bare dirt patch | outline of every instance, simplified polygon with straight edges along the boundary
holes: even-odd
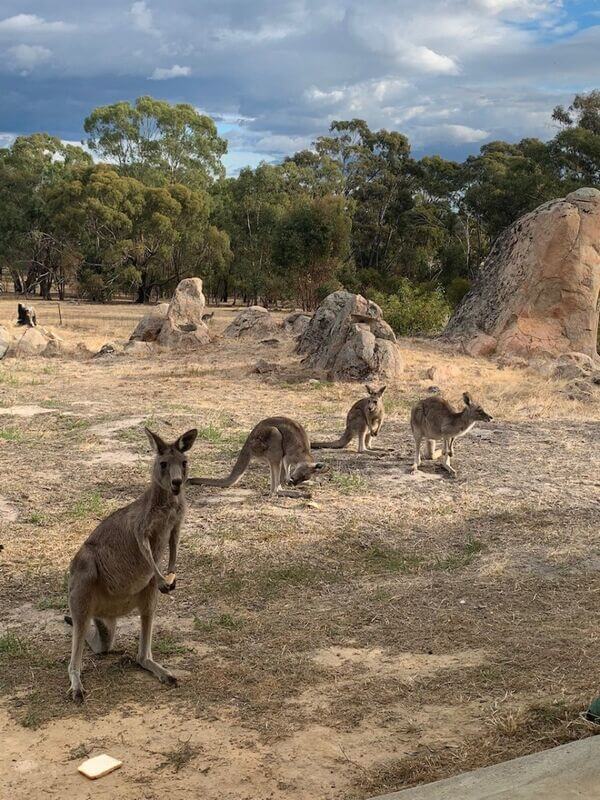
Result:
[[[361,386],[323,383],[306,376],[287,338],[277,347],[281,373],[261,377],[250,370],[269,348],[260,342],[217,339],[193,356],[158,353],[152,358],[3,360],[0,364],[0,410],[34,406],[53,413],[0,417],[0,468],[3,502],[19,516],[8,520],[0,508],[0,737],[0,787],[11,798],[38,798],[43,790],[84,798],[91,788],[75,770],[84,753],[106,751],[124,760],[125,767],[92,787],[99,797],[156,798],[168,792],[179,798],[363,798],[589,734],[577,716],[596,692],[600,574],[600,400],[569,401],[561,382],[449,353],[429,341],[402,341],[406,373],[385,395],[388,417],[377,442],[383,451],[362,456],[354,450],[321,452],[328,467],[312,488],[313,500],[270,499],[266,467],[253,466],[231,490],[190,488],[174,597],[160,599],[154,653],[182,679],[179,688],[167,689],[134,666],[138,620],[120,622],[115,653],[101,658],[86,654],[83,670],[90,698],[83,709],[68,703],[69,628],[62,622],[66,600],[65,576],[71,557],[100,518],[139,495],[148,480],[150,457],[144,423],[171,439],[192,426],[200,430],[191,458],[193,475],[227,475],[250,428],[263,416],[285,413],[300,420],[315,438],[340,434],[348,407],[362,394]],[[407,422],[410,405],[428,390],[427,369],[450,361],[452,377],[444,388],[455,403],[466,388],[494,415],[494,421],[456,443],[457,480],[449,479],[436,464],[426,463],[419,477],[411,476],[412,442]],[[130,333],[144,308],[66,304],[60,336],[69,342],[84,341],[90,349]],[[212,330],[220,334],[236,312],[217,308]],[[52,305],[38,304],[42,324],[54,324]],[[1,298],[0,321],[12,319],[13,305]]]

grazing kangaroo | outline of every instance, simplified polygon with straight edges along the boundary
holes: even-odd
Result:
[[[171,444],[166,443],[156,434],[145,428],[156,455],[153,467],[151,484],[137,500],[113,513],[101,522],[79,549],[70,565],[69,588],[70,616],[64,618],[73,628],[71,661],[68,668],[73,699],[80,702],[85,698],[80,676],[83,649],[86,640],[95,653],[109,652],[113,644],[117,619],[137,609],[141,618],[141,631],[137,660],[138,664],[159,678],[161,682],[175,684],[177,679],[153,659],[151,646],[153,621],[159,591],[166,594],[175,588],[174,576],[180,528],[186,509],[184,487],[187,470],[187,451],[193,446],[198,430],[189,430]],[[169,544],[168,574],[165,578],[157,565]],[[88,630],[92,618],[95,626]]]
[[[484,411],[482,407],[471,399],[469,393],[465,392],[463,396],[465,407],[462,411],[456,412],[447,401],[438,396],[429,397],[420,401],[412,408],[410,421],[415,443],[415,460],[413,466],[413,472],[417,471],[421,463],[421,439],[427,439],[428,458],[436,458],[436,440],[443,440],[443,457],[442,466],[453,476],[457,475],[449,460],[454,456],[454,440],[459,437],[465,435],[474,425],[478,421],[489,421],[493,418]]]
[[[358,452],[362,453],[371,449],[370,444],[372,437],[377,436],[383,422],[385,413],[382,396],[386,389],[385,385],[377,390],[366,384],[369,397],[361,399],[354,403],[346,416],[346,429],[339,439],[331,442],[323,441],[312,442],[312,449],[343,449],[351,442],[354,437],[358,437]]]
[[[313,461],[308,437],[302,425],[286,417],[272,417],[263,420],[256,425],[249,435],[229,476],[222,478],[191,477],[187,479],[187,484],[221,487],[230,487],[236,484],[245,472],[253,458],[268,463],[270,470],[270,494],[291,497],[302,497],[302,492],[287,491],[282,488],[282,484],[290,484],[294,486],[307,480],[316,472],[324,467],[323,463]]]

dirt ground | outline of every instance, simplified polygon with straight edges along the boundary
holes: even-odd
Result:
[[[137,497],[149,477],[150,455],[143,422],[171,439],[194,425],[201,433],[190,457],[193,475],[225,475],[251,426],[266,415],[285,414],[300,420],[315,437],[339,435],[349,405],[363,394],[362,387],[310,380],[293,354],[293,342],[282,335],[278,345],[217,337],[213,344],[194,354],[90,359],[79,357],[0,361],[0,663],[0,794],[13,799],[51,797],[152,800],[164,797],[233,800],[366,798],[596,733],[579,715],[599,691],[600,593],[600,397],[586,403],[568,399],[563,385],[533,373],[451,354],[430,341],[402,340],[406,373],[385,395],[387,418],[377,443],[382,452],[320,451],[328,467],[312,487],[312,500],[269,499],[266,467],[252,467],[237,487],[227,490],[190,488],[174,596],[160,598],[153,653],[181,679],[178,688],[167,688],[134,666],[138,620],[122,620],[115,653],[102,657],[85,654],[83,680],[89,695],[83,708],[68,700],[69,630],[61,620],[66,609],[65,576],[72,555],[103,515]],[[435,381],[454,403],[467,388],[495,418],[457,442],[454,481],[429,462],[418,477],[408,474],[413,450],[407,422],[411,403],[428,392],[430,366],[445,366],[446,374]],[[38,318],[70,343],[83,342],[91,349],[130,333],[143,308],[62,303],[63,327],[58,326],[57,305],[37,302]],[[101,752],[123,759],[124,767],[93,785],[76,772],[84,756]],[[282,365],[275,375],[251,373],[259,356]],[[13,321],[15,299],[0,299],[0,324]],[[212,328],[219,335],[235,312],[218,308]]]

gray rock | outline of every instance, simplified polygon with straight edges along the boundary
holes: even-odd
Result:
[[[205,305],[205,300],[202,289],[202,281],[198,278],[188,278],[181,281],[178,285],[168,308],[166,318],[158,337],[159,345],[181,349],[191,349],[210,343],[211,338],[207,325],[202,321]]]
[[[402,372],[402,361],[399,348],[394,333],[384,320],[379,306],[361,296],[344,291],[331,293],[316,311],[297,343],[296,352],[305,355],[304,362],[308,367],[325,372],[329,380],[346,380],[359,381],[388,380],[396,377]]]
[[[169,307],[169,303],[162,303],[154,308],[140,320],[130,337],[130,341],[156,341],[160,333],[168,312]]]
[[[8,351],[11,344],[12,338],[10,333],[6,327],[0,326],[0,360],[4,357]]]
[[[308,313],[301,311],[294,311],[284,318],[283,323],[284,331],[289,335],[297,337],[304,333],[312,317]]]
[[[259,306],[251,306],[240,311],[224,331],[224,335],[229,338],[261,338],[273,333],[280,331],[281,327],[280,323],[276,320],[266,308]]]

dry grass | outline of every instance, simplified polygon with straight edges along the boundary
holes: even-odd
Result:
[[[66,700],[69,635],[60,621],[66,600],[65,574],[72,555],[100,517],[136,497],[147,481],[149,458],[141,423],[149,423],[169,439],[195,425],[201,432],[191,456],[194,474],[225,474],[252,424],[265,415],[285,413],[302,421],[313,436],[331,436],[341,431],[348,406],[362,393],[359,386],[308,382],[287,340],[278,347],[219,339],[202,352],[182,359],[164,352],[153,359],[1,361],[0,407],[35,405],[47,411],[29,417],[0,414],[0,470],[7,477],[0,492],[0,682],[0,723],[17,743],[21,724],[33,735],[40,729],[39,758],[50,766],[67,759],[74,742],[60,737],[65,726],[84,743],[93,732],[106,749],[120,747],[136,777],[130,786],[124,770],[114,778],[124,799],[138,797],[141,782],[152,797],[166,791],[177,763],[177,797],[365,797],[546,747],[591,732],[576,720],[597,687],[597,602],[600,570],[598,481],[600,401],[578,403],[561,392],[563,386],[529,371],[497,368],[494,363],[448,354],[432,342],[404,341],[406,373],[385,395],[388,418],[377,444],[393,450],[361,457],[354,451],[322,451],[328,467],[313,490],[313,502],[268,499],[266,469],[253,466],[236,488],[227,491],[190,489],[188,514],[181,545],[177,590],[172,601],[161,598],[154,651],[182,678],[180,688],[168,690],[134,667],[136,620],[122,622],[117,646],[125,652],[101,658],[86,656],[84,681],[91,695],[83,711]],[[407,426],[408,409],[427,389],[426,368],[450,360],[457,376],[441,387],[454,402],[468,388],[494,417],[492,424],[457,443],[458,480],[452,481],[427,464],[421,480],[407,476],[413,450]],[[64,304],[61,336],[94,347],[130,333],[142,308]],[[281,376],[260,377],[250,371],[260,356],[282,363]],[[162,740],[152,763],[146,756],[148,735]],[[233,312],[218,308],[214,325],[221,332]],[[37,302],[40,324],[51,322],[52,306]],[[0,299],[0,322],[9,320],[15,303]],[[174,753],[171,768],[156,771],[164,753]],[[2,522],[5,507],[18,514],[16,521]],[[227,796],[221,788],[240,778]],[[116,736],[126,730],[125,746]]]

